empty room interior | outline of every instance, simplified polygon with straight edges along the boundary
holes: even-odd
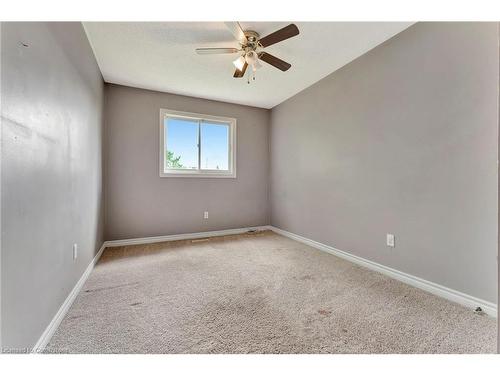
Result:
[[[90,354],[281,354],[436,354],[497,353],[498,255],[498,211],[499,23],[492,22],[230,22],[1,22],[1,347],[3,353]]]

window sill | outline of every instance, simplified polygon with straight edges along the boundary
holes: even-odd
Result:
[[[236,178],[236,173],[203,173],[183,172],[160,172],[159,176],[163,178],[163,177],[188,178]]]

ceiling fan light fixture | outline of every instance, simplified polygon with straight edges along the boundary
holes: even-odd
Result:
[[[234,66],[240,71],[242,71],[244,65],[246,61],[244,56],[240,56],[240,57],[233,61]]]
[[[245,56],[245,60],[248,64],[253,66],[258,60],[258,58],[257,54],[253,51],[249,51]]]
[[[258,58],[252,66],[253,71],[255,72],[256,70],[261,68],[262,66],[259,62]]]

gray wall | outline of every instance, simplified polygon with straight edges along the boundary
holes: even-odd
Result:
[[[269,224],[268,180],[269,156],[269,111],[262,109],[114,85],[106,84],[105,186],[106,240],[207,231]],[[160,108],[237,118],[237,179],[159,177],[159,113]],[[203,211],[209,211],[209,220],[203,220]]]
[[[496,23],[419,23],[400,34],[273,109],[271,115],[271,223],[278,227],[382,264],[492,302],[497,302],[497,196],[498,34]],[[385,246],[386,233],[396,234],[396,249]]]
[[[34,345],[97,252],[103,241],[102,176],[102,131],[103,81],[81,23],[2,23],[1,67],[2,127],[1,157],[2,161],[1,187],[2,243],[2,344],[4,348],[28,348]],[[79,244],[78,258],[73,262],[72,253],[73,242]]]

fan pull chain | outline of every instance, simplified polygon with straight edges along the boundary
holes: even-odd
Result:
[[[255,75],[255,71],[252,71],[252,73],[248,72],[247,77],[247,84],[250,84],[250,75],[252,75],[252,80],[254,81],[256,80]]]

